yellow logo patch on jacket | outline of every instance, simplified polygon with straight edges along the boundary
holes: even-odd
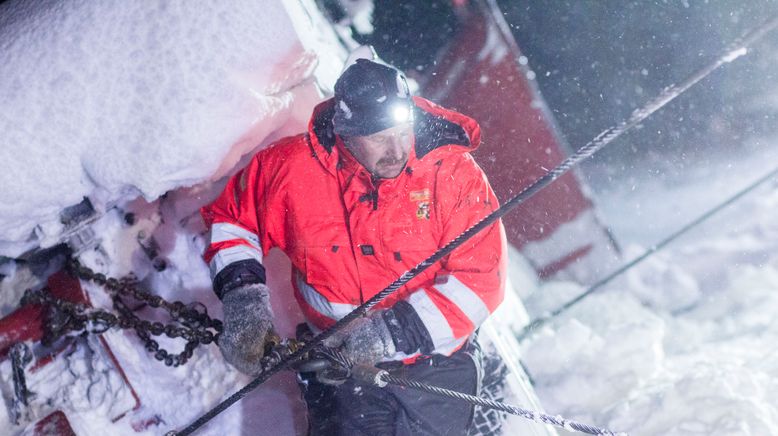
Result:
[[[418,207],[416,213],[417,218],[420,219],[425,219],[429,220],[430,218],[430,213],[429,204],[428,200],[423,202],[418,202]]]
[[[409,195],[412,202],[417,202],[417,206],[416,217],[419,219],[425,219],[429,220],[430,218],[429,202],[431,194],[429,189],[426,188],[418,191],[411,191]]]

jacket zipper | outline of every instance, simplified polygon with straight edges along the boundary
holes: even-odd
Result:
[[[371,176],[371,182],[373,187],[373,191],[370,194],[371,197],[373,202],[373,209],[374,211],[378,209],[378,195],[380,180],[374,176]]]

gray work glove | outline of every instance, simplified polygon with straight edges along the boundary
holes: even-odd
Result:
[[[374,365],[386,358],[392,357],[397,351],[390,332],[383,318],[383,310],[370,312],[367,316],[356,319],[350,323],[341,331],[333,335],[325,341],[325,345],[334,348],[338,348],[356,364]]]
[[[260,360],[263,356],[266,336],[268,332],[272,327],[272,315],[269,298],[269,288],[263,284],[247,284],[229,291],[223,296],[224,316],[224,329],[218,341],[218,345],[225,359],[233,366],[244,374],[253,375],[259,373],[261,369]]]

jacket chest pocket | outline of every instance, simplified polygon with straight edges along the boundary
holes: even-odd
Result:
[[[345,245],[348,239],[346,226],[343,218],[329,215],[325,216],[314,216],[298,217],[290,222],[292,228],[290,233],[294,238],[294,245],[302,250],[307,247],[323,247],[339,245]]]
[[[384,216],[381,224],[382,232],[382,241],[385,247],[392,250],[428,251],[430,254],[438,247],[439,237],[436,230],[434,220],[429,218],[429,211],[425,210],[402,210],[397,213]]]
[[[308,247],[304,249],[305,276],[306,282],[316,287],[337,288],[341,281],[347,276],[346,256],[344,256],[344,247],[337,245],[332,246]]]
[[[327,215],[329,216],[309,216],[295,221],[295,246],[293,252],[297,269],[303,273],[304,280],[327,299],[345,303],[353,299],[346,290],[358,288],[355,284],[353,269],[353,257],[351,253],[347,229],[343,218]]]
[[[385,247],[394,251],[426,251],[431,254],[438,245],[437,218],[434,206],[434,199],[430,192],[430,189],[422,186],[402,190],[389,200],[386,208],[381,217],[381,238]]]
[[[426,220],[413,222],[417,220],[407,220],[403,222],[389,222],[385,223],[382,234],[384,245],[387,251],[387,264],[391,266],[397,276],[414,267],[430,256],[439,248],[438,240],[431,222]],[[438,268],[434,266],[429,268],[416,279],[409,283],[410,286],[430,278]]]

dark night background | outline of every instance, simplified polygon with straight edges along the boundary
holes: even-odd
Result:
[[[773,1],[592,1],[568,0],[551,2],[503,0],[498,3],[523,53],[536,74],[539,87],[554,116],[562,134],[571,147],[578,148],[607,128],[627,118],[632,111],[658,94],[664,87],[681,81],[716,57],[730,42],[778,11],[778,4]],[[755,144],[753,138],[776,133],[777,101],[765,102],[764,95],[775,94],[775,62],[778,58],[778,36],[772,35],[759,43],[751,54],[719,69],[645,122],[641,129],[634,130],[620,139],[629,144],[606,149],[588,164],[587,175],[596,179],[636,167],[672,178],[684,170],[688,162],[701,161],[730,153],[746,153],[763,145]],[[362,43],[372,44],[383,58],[408,72],[410,76],[424,74],[459,25],[449,0],[423,1],[376,0],[373,16],[374,34],[358,36]]]

